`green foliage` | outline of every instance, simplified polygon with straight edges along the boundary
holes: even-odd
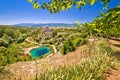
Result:
[[[4,27],[0,27],[0,37],[2,37],[4,33]]]
[[[52,33],[52,37],[55,37],[57,35],[57,31],[53,31]]]
[[[20,46],[24,48],[27,48],[35,46],[35,44],[31,44],[30,42],[23,41],[25,42],[19,43],[19,47]]]
[[[76,45],[76,46],[80,46],[86,43],[86,40],[83,38],[78,38],[76,42],[77,42]]]
[[[68,47],[70,46],[66,44],[64,44],[62,49],[62,53],[64,54],[68,54],[66,53],[69,52]]]
[[[14,38],[14,34],[15,34],[13,29],[7,29],[6,27],[5,32],[6,34],[12,38]]]
[[[69,40],[65,42],[63,46],[63,54],[68,54],[66,53],[74,50],[75,50],[75,46],[71,39],[67,39]]]
[[[19,27],[9,26],[11,27],[7,26],[0,26],[0,61],[1,59],[0,64],[0,66],[5,66],[5,65],[14,63],[18,61],[24,61],[31,60],[33,59],[29,56],[25,56],[23,52],[21,51],[24,51],[20,48],[23,47],[22,44],[27,36],[29,35],[32,30],[35,30],[31,28]],[[24,44],[30,47],[31,46],[33,46],[33,44],[27,43],[28,44]],[[22,55],[22,56],[20,55],[21,53]]]
[[[92,5],[95,4],[96,0],[91,0],[90,4]]]
[[[75,50],[75,47],[72,41],[72,40],[69,39],[63,46],[62,52],[64,53],[62,54],[68,54],[66,53],[74,50]]]
[[[32,0],[28,0],[28,2],[32,2]]]
[[[23,37],[19,37],[17,40],[18,43],[20,43],[24,41],[24,38]]]
[[[30,32],[35,29],[23,27],[19,27],[9,26],[11,27],[7,26],[0,26],[0,46],[5,46],[6,47],[11,43],[18,42],[19,43],[24,41],[27,36],[29,36]]]
[[[0,66],[5,66],[5,65],[14,63],[18,61],[24,61],[31,60],[33,59],[29,56],[20,56],[19,54],[21,51],[21,49],[19,48],[20,47],[15,44],[11,44],[7,47],[9,48],[1,47],[0,48],[0,58],[1,62],[0,60]]]
[[[86,43],[86,41],[87,43],[86,38],[82,38],[81,36],[77,36],[75,37],[76,36],[69,38],[63,45],[62,50],[61,48],[61,52],[64,54],[67,54],[68,52],[73,51],[75,50],[77,46],[80,46]]]
[[[87,35],[91,36],[100,37],[108,37],[106,38],[113,37],[119,37],[120,35],[120,31],[119,33],[120,29],[120,24],[119,26],[120,22],[119,24],[120,20],[120,15],[119,17],[120,13],[120,10],[119,12],[120,8],[120,5],[116,6],[118,7],[109,10],[105,13],[101,12],[100,11],[101,17],[96,17],[93,22],[88,22],[83,25],[83,27],[79,27],[81,26],[79,22],[78,21],[76,22],[79,30],[81,33],[82,34],[86,34],[82,36],[86,36],[83,38],[87,37]]]
[[[7,47],[9,43],[10,42],[8,42],[5,40],[1,38],[0,39],[0,46],[4,46]]]
[[[65,10],[69,9],[73,6],[75,6],[80,9],[84,6],[87,5],[91,5],[91,6],[95,4],[96,2],[100,2],[104,4],[107,9],[108,5],[108,2],[111,0],[56,0],[46,1],[42,3],[40,1],[36,0],[28,0],[28,2],[32,3],[33,7],[36,9],[46,9],[51,13],[55,13]]]
[[[76,23],[78,27],[79,31],[80,30],[83,28],[82,24],[78,21],[76,21]]]
[[[0,46],[0,53],[4,53],[7,49],[6,48],[2,46],[1,48]]]
[[[6,40],[8,43],[12,43],[13,40],[11,40],[13,39],[6,34],[3,34],[2,39]]]
[[[95,18],[95,21],[94,19],[93,23],[90,24],[95,24],[94,30],[98,31],[97,32],[97,33],[101,33],[101,34],[105,36],[103,37],[112,37],[110,36],[114,37],[112,36],[117,37],[119,37],[120,35],[120,31],[119,33],[120,29],[120,24],[119,26],[120,18],[119,14],[120,16],[120,10],[119,12],[120,8],[120,5],[119,5],[115,8],[113,8],[109,10],[105,13],[101,13],[101,17],[99,18]]]

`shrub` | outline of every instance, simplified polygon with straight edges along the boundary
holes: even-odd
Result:
[[[0,39],[0,46],[2,46],[7,47],[9,43],[9,42],[6,41],[1,38]]]
[[[3,46],[1,47],[0,48],[0,53],[4,53],[6,50],[7,49]]]
[[[20,43],[24,41],[24,38],[22,37],[20,37],[17,39],[17,43]]]
[[[63,45],[62,50],[61,50],[63,54],[67,54],[68,52],[73,51],[75,50],[77,46],[80,46],[86,43],[86,39],[82,38],[78,38],[74,39],[74,37],[72,41],[72,39],[68,39]]]

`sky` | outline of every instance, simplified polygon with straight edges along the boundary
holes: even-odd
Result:
[[[76,20],[80,21],[82,23],[90,21],[92,21],[95,17],[100,15],[99,13],[103,8],[103,4],[99,3],[94,4],[96,5],[90,6],[86,6],[81,9],[83,10],[76,9],[78,8],[73,7],[69,10],[63,11],[59,13],[53,14],[50,13],[46,10],[41,10],[43,9],[37,10],[35,10],[32,6],[32,4],[27,2],[27,0],[0,0],[0,25],[9,25],[23,23],[75,23]],[[109,8],[113,8],[117,6],[119,3],[120,5],[120,0],[111,0],[109,4]],[[48,1],[46,0],[39,0],[42,1]]]

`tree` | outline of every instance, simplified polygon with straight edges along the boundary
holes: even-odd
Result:
[[[107,9],[108,5],[107,5],[110,0],[51,0],[47,2],[42,2],[41,0],[41,2],[38,0],[28,0],[28,2],[32,3],[33,7],[36,9],[46,9],[51,13],[55,13],[65,10],[69,9],[73,6],[75,6],[80,9],[84,6],[87,5],[91,5],[91,6],[95,4],[96,2],[100,2],[104,4]]]
[[[82,24],[78,21],[76,21],[76,23],[78,27],[79,31],[80,30],[83,28]]]
[[[14,34],[15,34],[13,29],[12,28],[10,29],[11,28],[6,28],[4,32],[6,34],[12,38],[14,38]]]
[[[10,38],[7,34],[3,34],[2,39],[6,40],[9,44],[10,43],[13,41],[11,37]]]
[[[68,53],[69,51],[69,45],[65,43],[62,48],[62,52],[64,55]]]
[[[14,39],[18,39],[21,35],[22,34],[18,31],[20,30],[16,30],[15,32],[14,30]]]
[[[105,13],[101,13],[101,17],[98,18],[98,17],[94,19],[95,20],[91,23],[94,24],[95,24],[95,26],[94,31],[95,29],[98,33],[102,34],[101,33],[105,36],[104,37],[116,36],[120,36],[120,31],[119,33],[120,29],[120,15],[119,17],[120,13],[120,5],[119,5],[115,8],[113,8],[109,10]]]

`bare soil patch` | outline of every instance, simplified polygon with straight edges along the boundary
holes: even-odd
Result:
[[[107,78],[104,80],[120,80],[120,66],[116,66],[113,70],[113,68],[109,70],[107,74]]]

